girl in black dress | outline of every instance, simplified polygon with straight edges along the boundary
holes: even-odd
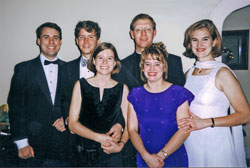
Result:
[[[128,104],[127,97],[129,91],[126,85],[119,83],[111,78],[111,74],[118,73],[121,66],[115,47],[110,43],[101,43],[95,50],[88,64],[88,68],[95,73],[95,76],[86,80],[83,78],[76,82],[73,92],[70,109],[69,120],[69,129],[73,132],[78,135],[76,146],[78,151],[80,164],[79,166],[100,166],[105,167],[118,166],[122,166],[122,160],[120,152],[124,146],[128,139],[127,124],[127,108]],[[122,123],[123,117],[125,121],[123,135],[117,131],[112,131],[113,126],[118,123]]]

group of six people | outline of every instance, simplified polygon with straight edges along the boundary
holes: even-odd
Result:
[[[167,52],[166,47],[162,42],[153,42],[156,32],[156,24],[153,18],[147,14],[139,14],[133,18],[130,27],[130,35],[135,45],[135,52],[121,61],[112,43],[100,42],[101,29],[97,23],[92,21],[79,21],[75,28],[75,41],[80,53],[80,57],[67,63],[59,59],[57,55],[62,43],[62,35],[60,27],[54,23],[47,22],[39,26],[36,31],[38,44],[41,53],[35,59],[16,64],[12,79],[8,99],[10,123],[10,128],[14,143],[18,146],[19,166],[63,166],[106,167],[197,167],[242,167],[246,166],[241,123],[250,123],[250,111],[248,103],[237,79],[231,69],[224,64],[215,60],[221,53],[222,43],[220,34],[212,21],[205,19],[192,24],[186,31],[183,45],[186,49],[183,54],[188,57],[196,59],[195,65],[186,73],[186,80],[182,68],[181,58]],[[228,115],[228,109],[230,105],[233,112]]]

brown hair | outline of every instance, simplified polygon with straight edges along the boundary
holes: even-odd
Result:
[[[98,24],[97,22],[93,22],[93,21],[88,20],[86,21],[79,21],[76,26],[75,29],[75,33],[74,31],[75,37],[76,38],[80,37],[79,36],[80,31],[81,29],[85,29],[87,32],[92,33],[90,32],[95,31],[95,33],[97,40],[99,40],[101,33],[101,29]]]
[[[143,14],[138,14],[138,15],[134,17],[130,25],[130,30],[134,30],[134,25],[137,20],[142,19],[149,19],[151,22],[153,26],[153,30],[157,29],[156,28],[156,24],[154,20],[150,15],[146,14],[141,13]]]
[[[104,42],[100,44],[99,44],[94,51],[90,58],[88,62],[87,68],[93,72],[96,73],[97,71],[95,66],[93,62],[97,55],[101,52],[107,49],[108,49],[112,50],[114,54],[114,58],[116,62],[116,64],[112,72],[112,74],[115,74],[120,72],[121,66],[120,60],[118,56],[116,48],[110,43]]]
[[[212,54],[214,58],[220,56],[222,51],[222,42],[221,37],[218,31],[218,30],[212,21],[207,19],[203,19],[205,20],[201,20],[191,25],[185,32],[185,36],[184,40],[183,45],[186,49],[183,55],[190,58],[196,58],[196,57],[192,51],[191,41],[192,37],[194,31],[199,30],[197,29],[207,28],[207,29],[212,37],[212,40],[215,40],[216,38],[217,42],[215,46],[214,46],[212,50]]]
[[[167,63],[168,53],[164,44],[165,43],[159,42],[157,43],[153,43],[147,47],[145,49],[142,53],[141,56],[140,64],[139,64],[141,72],[140,76],[141,76],[142,81],[146,82],[147,80],[146,76],[145,76],[143,71],[144,67],[144,65],[145,61],[151,57],[152,59],[160,61],[162,63],[163,63],[164,70],[163,75],[163,79],[166,80],[168,75],[168,65]]]

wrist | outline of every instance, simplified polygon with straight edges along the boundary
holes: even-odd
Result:
[[[211,118],[211,124],[212,122],[211,127],[212,128],[214,128],[215,125],[214,118]]]
[[[161,153],[161,155],[163,159],[165,159],[169,157],[168,153],[164,150],[162,148]]]
[[[118,143],[121,144],[125,145],[126,143],[124,141],[120,140],[119,139]]]
[[[141,155],[144,161],[146,161],[148,157],[149,159],[150,155],[148,152],[146,152],[142,154]]]

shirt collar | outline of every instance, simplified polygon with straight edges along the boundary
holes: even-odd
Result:
[[[41,53],[40,55],[40,59],[43,64],[45,60],[51,61],[55,61],[59,59],[58,58],[57,56],[52,60],[50,60],[47,58]]]

